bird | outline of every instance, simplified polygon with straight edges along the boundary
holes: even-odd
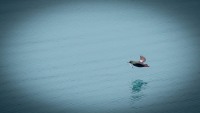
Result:
[[[147,60],[146,59],[144,56],[140,56],[140,60],[138,61],[132,61],[132,60],[127,63],[130,63],[133,69],[133,66],[137,67],[141,67],[139,68],[144,67],[151,67],[147,64],[145,64],[143,63]]]

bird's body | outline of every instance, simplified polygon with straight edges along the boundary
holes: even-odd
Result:
[[[140,67],[149,67],[148,64],[144,64],[144,63],[146,60],[146,58],[142,56],[140,56],[140,60],[138,61],[131,61],[127,62],[129,63],[133,66]]]

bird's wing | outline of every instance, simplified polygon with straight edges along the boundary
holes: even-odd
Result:
[[[140,58],[139,62],[144,63],[146,60],[147,59],[143,56],[140,56]]]

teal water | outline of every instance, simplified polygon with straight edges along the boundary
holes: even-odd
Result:
[[[145,82],[142,80],[136,80],[132,82],[132,91],[135,92],[139,92],[143,89],[146,84],[147,86],[147,82]]]
[[[143,90],[145,90],[146,87],[147,89],[147,85],[148,83],[143,81],[143,80],[138,79],[138,80],[133,81],[131,85],[132,91],[131,99],[133,107],[135,103],[135,102],[140,101],[144,96],[145,98],[145,93],[144,95]]]
[[[167,2],[129,1],[124,2],[120,1],[83,2],[79,1],[46,2],[42,1],[32,2],[21,2],[17,3],[4,3],[1,8],[1,35],[0,76],[1,80],[0,89],[0,99],[1,113],[14,113],[18,112],[23,113],[64,113],[129,113],[150,113],[166,113],[170,112],[175,113],[199,113],[199,93],[198,88],[199,74],[198,59],[200,51],[199,46],[199,42],[198,21],[194,21],[198,18],[198,6],[199,2],[192,1],[176,2],[171,1]],[[139,60],[140,55],[145,56],[150,67],[148,68],[139,68],[135,67],[131,68],[127,62],[131,60]]]

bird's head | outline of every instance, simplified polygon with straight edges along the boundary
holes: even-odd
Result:
[[[137,63],[134,61],[129,61],[128,63],[133,64]]]

